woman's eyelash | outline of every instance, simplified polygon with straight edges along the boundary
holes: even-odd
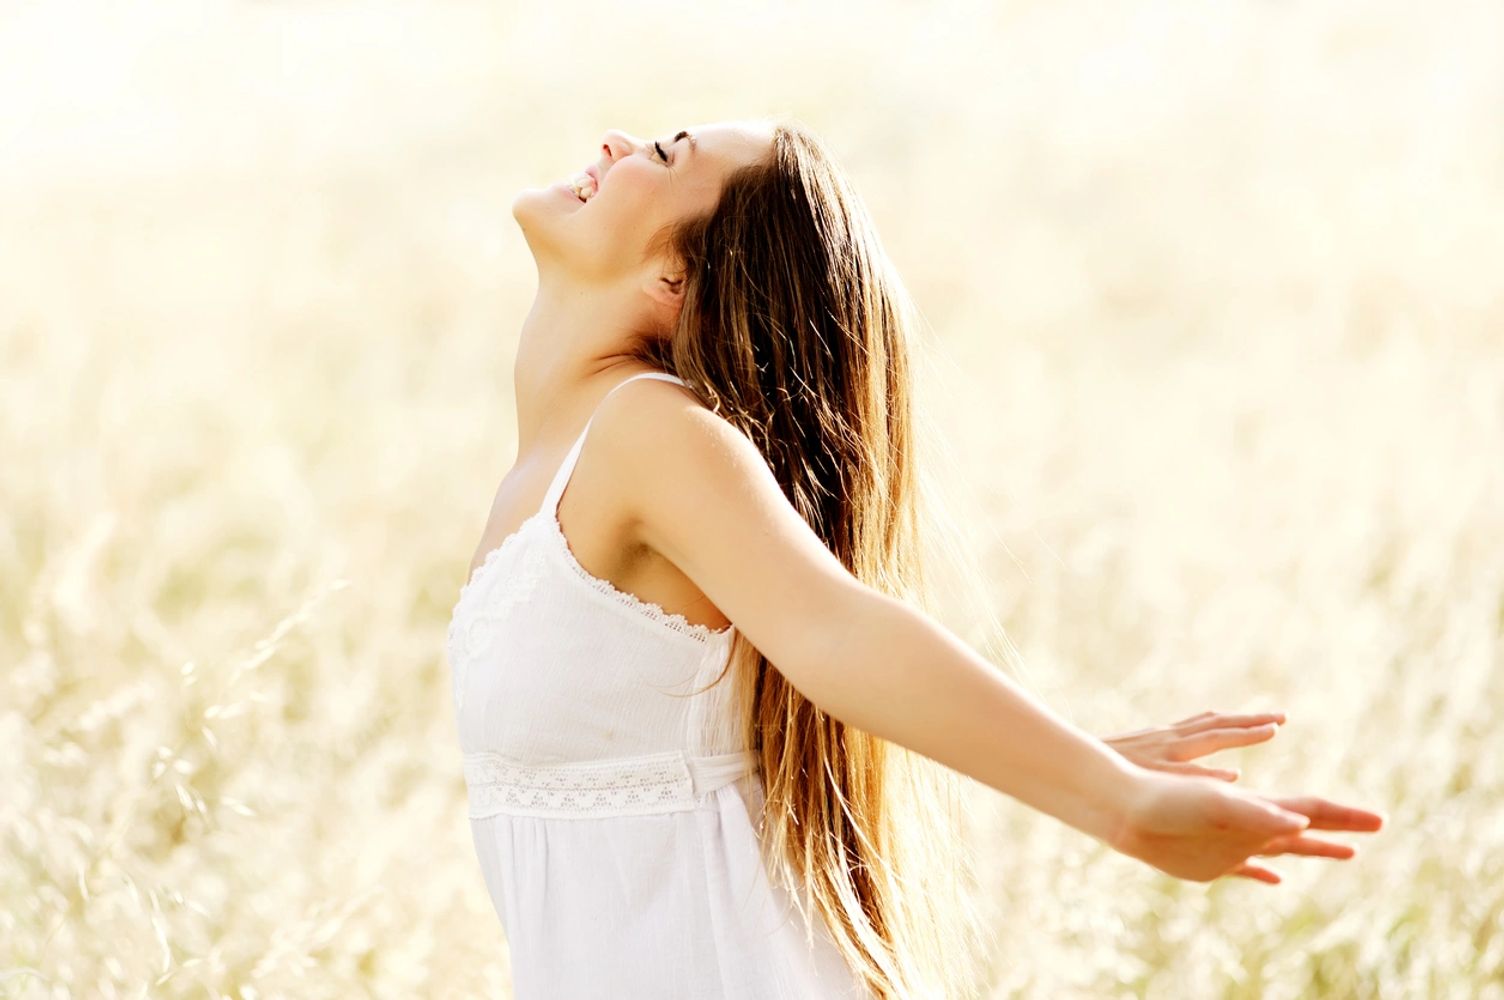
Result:
[[[657,141],[653,141],[653,146],[657,153],[664,163],[668,163],[668,158]]]

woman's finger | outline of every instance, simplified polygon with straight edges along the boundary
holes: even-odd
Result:
[[[1272,869],[1246,861],[1226,874],[1235,875],[1265,882],[1269,884],[1279,884],[1281,880],[1279,874]]]
[[[1250,745],[1268,740],[1276,734],[1278,728],[1271,723],[1251,728],[1216,728],[1181,737],[1176,743],[1172,751],[1173,759],[1182,760],[1203,756],[1221,749]]]
[[[1341,859],[1349,859],[1357,853],[1355,846],[1313,837],[1294,836],[1277,838],[1255,853],[1261,856],[1275,856],[1283,854],[1293,854]]]
[[[1282,724],[1287,720],[1284,712],[1266,712],[1251,714],[1237,714],[1205,713],[1206,718],[1194,717],[1175,724],[1177,726],[1188,726],[1182,734],[1187,735],[1213,728],[1246,728],[1271,724]]]
[[[1214,716],[1217,713],[1207,710],[1186,718],[1171,724],[1173,726],[1181,726]]]
[[[1285,809],[1269,799],[1229,790],[1213,823],[1222,829],[1239,831],[1241,835],[1257,840],[1256,846],[1268,844],[1274,838],[1297,836],[1309,827],[1310,819],[1300,812]]]
[[[1314,796],[1300,796],[1283,798],[1266,797],[1266,800],[1288,811],[1302,813],[1310,818],[1310,828],[1315,829],[1373,832],[1381,829],[1385,821],[1385,815],[1356,807],[1347,806]]]

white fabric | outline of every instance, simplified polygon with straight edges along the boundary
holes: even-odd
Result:
[[[846,964],[817,916],[811,940],[787,890],[767,873],[754,824],[764,793],[750,753],[740,744],[732,677],[708,688],[725,665],[733,633],[689,622],[589,574],[574,558],[555,513],[589,428],[589,420],[547,489],[541,508],[490,552],[461,591],[449,625],[447,645],[472,834],[487,888],[508,940],[515,1000],[666,1000],[872,998]],[[639,377],[684,382],[666,373],[638,373],[612,389]]]

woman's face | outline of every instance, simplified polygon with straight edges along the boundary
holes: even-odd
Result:
[[[756,122],[728,122],[696,126],[643,138],[613,129],[605,131],[594,159],[583,162],[577,172],[546,188],[528,188],[514,200],[512,210],[541,268],[562,269],[581,279],[598,280],[633,277],[655,263],[644,259],[650,239],[666,224],[710,212],[718,201],[725,180],[733,170],[767,157],[771,147],[771,129]],[[574,181],[585,174],[593,175],[584,184],[585,201],[576,193]]]

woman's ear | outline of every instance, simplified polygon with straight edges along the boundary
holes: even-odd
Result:
[[[666,308],[676,310],[682,306],[684,291],[684,274],[682,270],[660,274],[651,279],[646,290],[655,301]]]

